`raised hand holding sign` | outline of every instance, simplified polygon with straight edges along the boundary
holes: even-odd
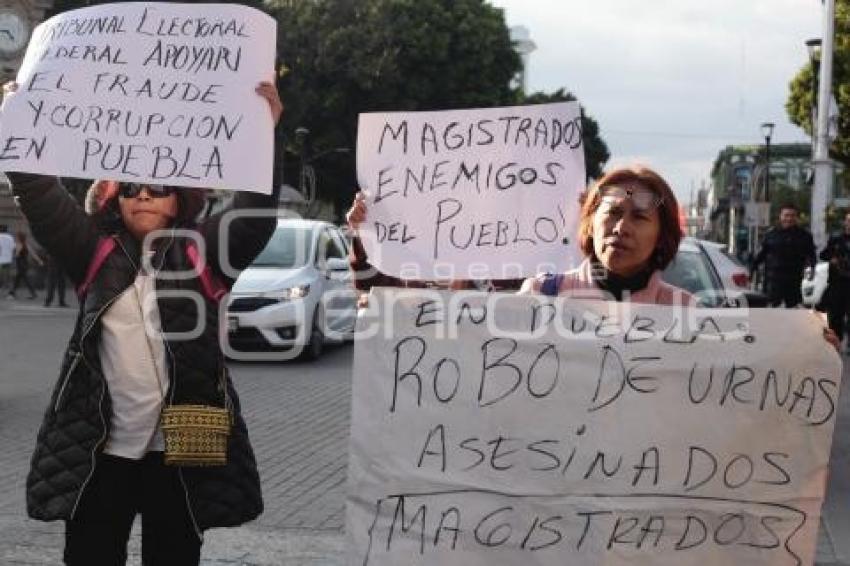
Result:
[[[220,187],[271,193],[274,110],[271,116],[263,101],[252,94],[256,84],[271,77],[274,68],[276,21],[258,10],[234,5],[193,5],[146,3],[104,4],[64,13],[48,20],[35,29],[18,77],[19,91],[4,105],[0,133],[0,169],[88,178],[102,178],[183,186]]]

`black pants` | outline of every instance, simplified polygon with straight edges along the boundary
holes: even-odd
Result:
[[[23,282],[29,290],[31,299],[35,297],[36,293],[29,278],[28,271],[28,267],[17,267],[13,284],[9,292],[10,295],[14,296],[17,289],[21,284]]]
[[[829,326],[836,334],[840,340],[844,338],[846,319],[850,311],[850,284],[845,282],[837,283],[830,282],[828,287],[825,291]]]
[[[163,464],[161,453],[150,453],[142,460],[132,460],[106,455],[99,456],[95,473],[88,484],[73,520],[66,522],[65,563],[70,566],[123,566],[127,559],[127,544],[135,514],[142,514],[142,565],[147,566],[170,566],[199,565],[201,542],[194,528],[187,506],[186,497],[176,469]]]
[[[51,306],[55,291],[60,306],[66,306],[65,295],[65,276],[63,270],[55,261],[51,260],[48,265],[46,288],[45,306]]]
[[[780,279],[767,280],[767,294],[770,306],[777,307],[784,303],[786,308],[792,308],[802,303],[802,295],[801,288],[802,278],[787,279],[784,278]]]

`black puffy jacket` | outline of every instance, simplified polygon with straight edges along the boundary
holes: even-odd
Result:
[[[103,264],[81,302],[80,313],[61,365],[60,375],[40,428],[27,482],[27,506],[30,517],[42,520],[67,520],[73,517],[109,433],[111,402],[98,353],[101,318],[110,305],[134,282],[138,272],[140,245],[126,230],[115,233],[118,245]],[[220,387],[222,371],[233,403],[235,420],[229,443],[227,466],[179,469],[198,534],[207,528],[237,525],[258,517],[263,508],[258,471],[237,397],[223,361],[218,338],[218,306],[205,297],[204,320],[199,320],[198,306],[192,299],[203,295],[198,277],[185,279],[167,277],[168,272],[192,270],[186,254],[186,239],[176,237],[160,242],[152,262],[159,270],[156,281],[161,324],[167,346],[170,386],[167,395],[170,402],[222,405],[225,399]],[[102,228],[75,203],[55,178],[9,172],[14,192],[37,240],[58,260],[76,285],[82,283],[98,242],[105,235]],[[206,260],[221,280],[232,286],[235,276],[262,250],[274,228],[275,218],[241,218],[228,224],[228,257],[234,272],[224,273],[219,262],[219,231],[223,212],[190,229],[197,230],[206,245]],[[240,192],[235,198],[233,208],[275,208],[278,197]],[[201,327],[199,335],[185,340],[171,337]]]
[[[752,263],[751,269],[755,270],[763,261],[765,265],[765,278],[766,282],[787,281],[793,282],[798,285],[802,281],[804,268],[808,266],[814,266],[816,261],[816,252],[812,234],[800,226],[795,226],[787,228],[775,227],[766,233],[760,249]]]

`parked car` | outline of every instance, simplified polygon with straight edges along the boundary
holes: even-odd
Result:
[[[818,262],[815,267],[814,276],[811,280],[811,268],[807,268],[801,286],[803,304],[811,308],[816,307],[821,301],[828,282],[829,262]]]
[[[725,251],[724,245],[714,242],[687,237],[681,241],[675,260],[664,270],[662,277],[666,282],[686,290],[698,297],[698,306],[711,307],[767,307],[767,300],[765,296],[750,289],[748,271],[736,258]]]
[[[276,229],[266,247],[241,274],[233,287],[227,309],[228,340],[230,349],[238,353],[272,350],[288,351],[312,359],[319,357],[326,341],[341,341],[352,339],[356,317],[356,298],[347,261],[348,245],[344,236],[337,227],[327,222],[296,219],[278,219]]]

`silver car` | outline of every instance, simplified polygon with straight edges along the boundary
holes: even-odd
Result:
[[[709,307],[767,307],[767,299],[763,294],[752,291],[749,287],[748,270],[736,259],[725,251],[724,245],[714,242],[688,237],[682,239],[675,260],[664,270],[662,277],[666,282],[688,291],[697,297],[698,306]]]

